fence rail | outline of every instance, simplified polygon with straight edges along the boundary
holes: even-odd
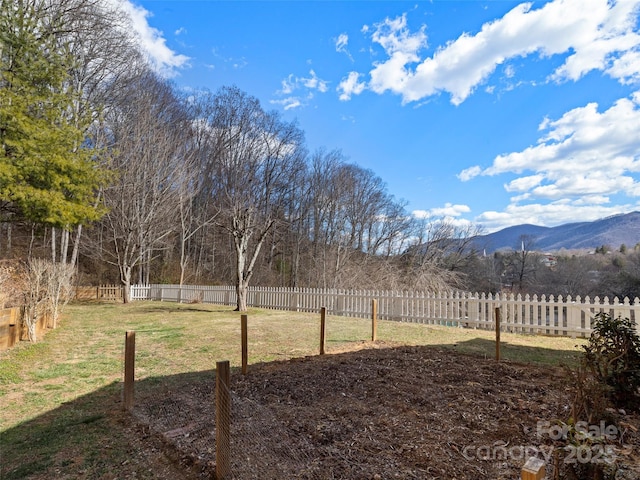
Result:
[[[502,330],[517,333],[540,334],[560,336],[588,336],[591,332],[591,322],[597,313],[602,312],[631,319],[640,333],[640,299],[636,298],[632,302],[627,298],[622,300],[605,298],[549,296],[455,292],[441,293],[323,289],[249,287],[247,304],[252,307],[303,312],[318,312],[325,306],[327,314],[360,318],[371,318],[372,299],[377,300],[377,315],[379,319],[470,328],[495,329],[495,309],[500,307]],[[147,300],[235,305],[237,300],[235,286],[135,285],[131,289],[131,300]]]
[[[0,351],[10,349],[21,340],[28,339],[27,329],[23,319],[25,311],[24,307],[14,307],[10,308],[0,309]],[[48,329],[55,328],[48,313],[38,314],[38,317],[35,327],[36,338],[41,338]]]
[[[122,285],[101,285],[99,286],[79,286],[75,287],[75,299],[78,300],[122,300],[123,296],[123,289]]]

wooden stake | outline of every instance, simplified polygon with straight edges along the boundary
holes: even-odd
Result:
[[[501,321],[501,314],[500,307],[495,307],[495,317],[496,339],[496,361],[500,361],[500,343]]]
[[[545,468],[545,462],[537,457],[530,457],[525,464],[522,469],[521,474],[521,480],[540,480],[544,479],[546,473]]]
[[[230,368],[229,361],[223,361],[216,364],[216,464],[216,469],[215,476],[216,480],[226,480],[231,478],[230,441],[231,405],[229,386],[230,380]]]
[[[320,312],[320,355],[325,355],[326,336],[325,338],[326,332],[326,307],[321,307]]]
[[[124,378],[124,382],[123,399],[124,409],[128,411],[132,409],[134,404],[134,394],[135,386],[134,388],[135,356],[135,331],[127,331],[125,338],[125,355]]]
[[[374,343],[377,339],[377,301],[376,299],[372,299],[372,340]]]
[[[246,375],[248,367],[248,334],[247,330],[248,316],[244,313],[241,317],[241,341],[242,371],[242,375]]]

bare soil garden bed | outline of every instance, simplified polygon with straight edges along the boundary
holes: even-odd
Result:
[[[552,448],[561,444],[539,426],[569,419],[573,394],[572,378],[565,369],[495,361],[457,353],[451,349],[399,346],[381,343],[364,343],[355,351],[250,366],[246,377],[232,371],[232,455],[233,479],[518,479],[526,457],[537,451],[540,458],[547,456],[547,478],[554,478]],[[202,478],[210,478],[215,468],[215,380],[212,375],[199,374],[177,379],[167,386],[142,391],[133,413],[142,430],[160,438],[169,454]],[[616,440],[611,442],[619,466],[617,479],[640,479],[640,416],[628,412],[609,410],[605,423],[617,425]]]

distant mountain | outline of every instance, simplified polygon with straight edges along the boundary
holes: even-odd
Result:
[[[594,249],[605,244],[617,250],[623,244],[631,248],[640,242],[640,211],[613,216],[591,222],[583,222],[566,224],[554,227],[544,227],[526,224],[506,228],[495,233],[479,236],[474,239],[474,245],[481,252],[484,248],[488,254],[497,250],[520,249],[522,235],[527,236],[534,240],[533,249],[539,251],[547,251],[551,252],[563,249]]]

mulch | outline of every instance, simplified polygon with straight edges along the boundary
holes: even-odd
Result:
[[[568,421],[575,389],[568,369],[496,361],[431,347],[403,346],[365,342],[355,351],[251,365],[245,377],[234,371],[231,378],[232,416],[231,462],[233,478],[242,479],[470,479],[518,479],[529,455],[546,460],[547,478],[554,478],[554,468],[558,467],[558,478],[572,478],[552,453],[563,442],[543,427]],[[215,380],[211,373],[177,379],[140,395],[133,413],[140,427],[155,434],[176,459],[203,478],[211,478],[215,469]],[[608,442],[618,479],[640,479],[640,415],[610,408],[604,423],[615,425],[617,436]],[[596,448],[579,457],[580,461],[604,459]]]

